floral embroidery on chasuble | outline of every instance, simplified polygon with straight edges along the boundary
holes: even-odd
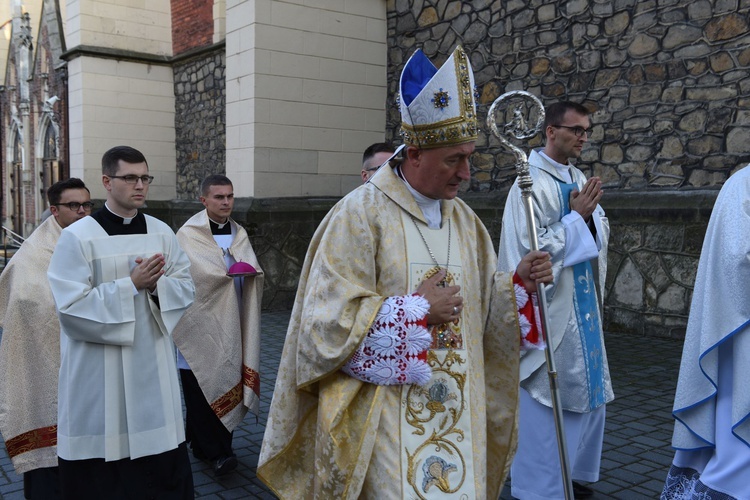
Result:
[[[461,319],[454,322],[430,327],[433,341],[428,354],[428,363],[432,370],[432,378],[425,386],[407,385],[401,387],[400,422],[401,471],[402,498],[476,498],[473,445],[471,423],[469,361]],[[405,230],[408,264],[409,290],[416,290],[420,283],[434,274],[438,270],[428,250],[427,245],[443,269],[451,249],[446,281],[450,285],[463,285],[461,255],[455,228],[451,231],[446,222],[440,230],[430,229],[418,220],[421,237],[408,213],[402,212],[402,223]],[[450,246],[446,245],[450,234]]]

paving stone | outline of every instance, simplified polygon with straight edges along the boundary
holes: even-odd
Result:
[[[606,337],[607,348],[616,400],[608,405],[600,480],[590,485],[595,492],[593,500],[658,498],[673,455],[670,445],[672,430],[671,406],[682,346],[680,341],[668,339],[649,339],[651,355],[645,355],[632,335],[608,333]],[[248,415],[234,433],[234,448],[241,464],[236,471],[221,478],[216,478],[209,464],[191,457],[196,498],[202,500],[241,498],[271,500],[276,498],[256,477],[257,461],[274,384],[269,383],[262,386],[260,418],[256,421],[255,415]],[[261,354],[265,371],[276,373],[290,312],[263,313],[262,324],[264,335]],[[3,445],[0,449],[0,463],[6,462],[0,473],[0,500],[23,499],[22,478],[14,472]],[[499,499],[511,500],[509,480]]]

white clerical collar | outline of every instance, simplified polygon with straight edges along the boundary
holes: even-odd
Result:
[[[208,217],[211,222],[217,226],[218,226],[218,229],[223,229],[229,222],[229,217],[224,223],[220,223]]]
[[[572,182],[572,178],[570,174],[570,164],[562,164],[558,162],[550,157],[542,150],[538,151],[538,153],[553,165],[560,176],[568,183]]]
[[[129,225],[138,214],[138,212],[136,208],[136,213],[131,217],[125,217],[111,210],[106,201],[104,205],[107,210],[111,213],[122,219],[122,224],[127,225]]]
[[[399,166],[395,166],[395,172],[400,179],[404,182],[407,188],[413,196],[417,204],[421,209],[430,229],[439,229],[441,226],[442,218],[441,205],[440,200],[436,200],[428,197],[420,193],[411,186],[401,172]]]

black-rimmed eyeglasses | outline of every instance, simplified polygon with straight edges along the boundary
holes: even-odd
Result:
[[[91,202],[77,203],[79,202],[69,202],[67,203],[57,203],[53,205],[60,206],[64,206],[68,207],[72,211],[77,212],[82,206],[86,212],[91,211],[94,204]]]
[[[559,128],[564,128],[570,130],[574,133],[576,137],[581,138],[585,133],[588,137],[590,135],[593,129],[591,127],[586,129],[580,126],[575,126],[555,125],[551,126]]]
[[[154,180],[154,176],[146,175],[139,176],[135,175],[128,175],[120,176],[114,175],[110,175],[106,177],[117,179],[121,179],[130,184],[137,184],[138,180],[142,181],[143,184],[150,184]]]

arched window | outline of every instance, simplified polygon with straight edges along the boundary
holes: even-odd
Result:
[[[42,169],[39,173],[41,178],[40,189],[40,193],[43,201],[42,206],[46,206],[46,193],[48,188],[53,184],[61,179],[60,164],[57,157],[57,131],[52,123],[48,123],[45,132],[42,165]]]

